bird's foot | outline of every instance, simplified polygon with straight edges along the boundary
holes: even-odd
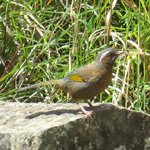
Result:
[[[85,109],[83,110],[82,110],[76,113],[79,114],[84,114],[88,116],[89,118],[93,120],[92,113],[93,115],[93,111],[86,111]]]
[[[88,110],[90,111],[85,110],[84,107],[83,107],[76,101],[75,101],[78,106],[79,106],[81,110],[82,111],[77,113],[80,114],[85,114],[86,115],[93,120],[92,116],[93,112],[94,111]]]

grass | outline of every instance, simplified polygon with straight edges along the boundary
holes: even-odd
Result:
[[[0,29],[0,71],[0,101],[43,102],[65,102],[68,96],[60,90],[56,92],[56,86],[47,86],[18,93],[14,93],[15,90],[21,87],[43,81],[61,78],[65,76],[71,71],[78,67],[92,62],[96,56],[98,51],[110,46],[114,46],[120,50],[125,50],[129,51],[129,55],[123,58],[118,59],[114,68],[112,84],[108,87],[106,91],[96,97],[93,101],[108,102],[112,102],[131,109],[142,111],[149,113],[150,109],[150,48],[150,0],[139,0],[139,3],[131,3],[127,5],[122,1],[97,1],[86,1],[84,0],[68,2],[70,1],[49,1],[29,0],[25,1],[17,0],[12,1],[8,0],[1,3],[0,10],[1,8],[0,20],[1,24]]]

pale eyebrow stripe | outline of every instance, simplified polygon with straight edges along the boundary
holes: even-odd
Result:
[[[103,54],[101,56],[99,61],[101,62],[102,60],[110,51],[108,51]]]

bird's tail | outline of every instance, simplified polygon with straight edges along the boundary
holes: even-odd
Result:
[[[39,83],[28,86],[22,88],[17,90],[16,92],[24,91],[25,90],[38,87],[40,86],[44,86],[53,84],[57,84],[61,81],[59,80],[52,80],[48,81],[40,82]]]

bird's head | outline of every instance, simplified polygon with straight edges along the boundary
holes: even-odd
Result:
[[[95,63],[106,65],[110,65],[111,67],[114,63],[117,57],[122,54],[126,52],[124,51],[118,51],[114,48],[108,48],[106,49],[105,49],[99,52],[99,53],[95,61],[97,62]]]

